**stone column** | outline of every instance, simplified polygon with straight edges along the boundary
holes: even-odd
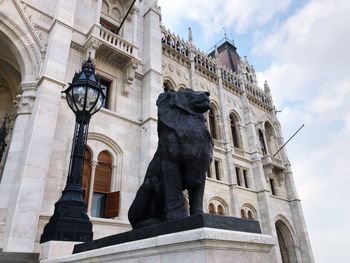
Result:
[[[73,27],[76,0],[67,1],[61,0],[57,2],[56,11],[53,23],[49,31],[48,45],[45,60],[41,72],[42,76],[37,85],[36,99],[30,118],[20,118],[19,121],[23,122],[24,134],[22,137],[26,144],[21,150],[21,164],[16,172],[16,179],[12,185],[12,194],[8,203],[8,208],[4,237],[4,251],[11,251],[32,252],[34,248],[34,241],[36,234],[39,215],[42,200],[54,141],[54,136],[61,99],[61,91],[65,84],[64,82],[69,54]]]
[[[230,184],[231,203],[233,206],[234,217],[239,215],[239,208],[236,188],[237,184],[235,176],[235,172],[234,161],[232,155],[232,150],[230,140],[230,129],[228,119],[228,114],[229,110],[225,101],[224,91],[223,84],[222,75],[221,73],[222,69],[220,65],[218,60],[216,60],[217,72],[218,82],[217,86],[219,105],[222,107],[219,107],[218,112],[219,110],[222,117],[220,123],[222,140],[224,144],[226,154],[225,155],[226,159],[226,163],[228,183]]]
[[[102,6],[102,0],[97,0],[96,3],[96,7],[95,20],[95,24],[99,25],[100,23],[101,12]]]
[[[7,213],[11,211],[11,200],[16,197],[18,184],[16,182],[20,181],[19,171],[22,167],[23,163],[23,150],[26,144],[27,124],[32,112],[33,106],[36,96],[37,83],[21,83],[20,85],[21,95],[17,95],[14,105],[17,110],[15,121],[13,129],[7,157],[1,180],[0,189],[0,234],[5,235],[6,229]],[[3,237],[0,236],[0,247],[4,247],[5,236]]]
[[[142,98],[142,112],[141,143],[141,149],[140,172],[139,183],[142,182],[148,165],[156,150],[158,141],[157,130],[157,110],[156,101],[160,93],[163,92],[162,87],[162,56],[161,39],[160,16],[160,11],[157,6],[154,6],[154,1],[146,0],[143,3],[143,28],[139,28],[139,33],[143,33],[143,50],[142,59],[143,63]]]
[[[92,202],[94,189],[94,185],[95,175],[96,171],[97,161],[92,161],[91,166],[91,173],[89,189],[89,197],[87,205],[87,213],[90,217],[91,216]]]

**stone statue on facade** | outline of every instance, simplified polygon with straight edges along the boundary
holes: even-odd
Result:
[[[129,220],[133,228],[137,228],[180,219],[190,215],[203,214],[203,196],[207,170],[212,159],[213,151],[213,141],[205,122],[204,113],[210,109],[209,93],[194,91],[191,89],[185,89],[178,91],[167,90],[159,96],[157,101],[158,111],[158,134],[159,140],[157,150],[149,165],[142,185],[141,185],[131,206],[128,214]],[[183,192],[187,188],[189,199],[189,211],[185,206],[185,202]]]

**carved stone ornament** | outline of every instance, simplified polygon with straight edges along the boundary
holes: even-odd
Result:
[[[204,113],[210,109],[209,93],[205,92],[197,92],[190,89],[183,89],[177,92],[169,90],[159,95],[157,102],[158,110],[158,134],[159,140],[157,150],[147,169],[143,184],[141,185],[131,206],[128,214],[129,220],[133,228],[138,228],[160,223],[182,219],[190,215],[203,214],[203,198],[206,173],[213,156],[213,140],[205,123]],[[188,189],[190,211],[186,208],[183,191]]]
[[[15,109],[16,107],[17,109],[17,114],[30,114],[32,113],[32,109],[36,97],[33,95],[26,96],[18,95],[16,96],[16,100],[13,101]]]

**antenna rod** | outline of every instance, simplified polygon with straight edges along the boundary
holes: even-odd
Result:
[[[274,158],[276,154],[280,152],[291,139],[306,125],[304,123],[291,137],[287,140],[288,141],[284,143],[280,148],[273,156]]]
[[[128,10],[121,23],[116,33],[118,35],[119,32],[124,23],[132,8],[136,1],[137,0],[133,0],[133,3],[132,1],[131,5]]]

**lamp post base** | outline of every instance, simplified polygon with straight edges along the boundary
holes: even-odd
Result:
[[[68,241],[79,241],[83,242],[93,240],[92,224],[86,214],[86,205],[84,201],[66,200],[60,199],[55,205],[55,210],[54,214],[46,225],[43,234],[41,235],[40,244],[51,240]]]

